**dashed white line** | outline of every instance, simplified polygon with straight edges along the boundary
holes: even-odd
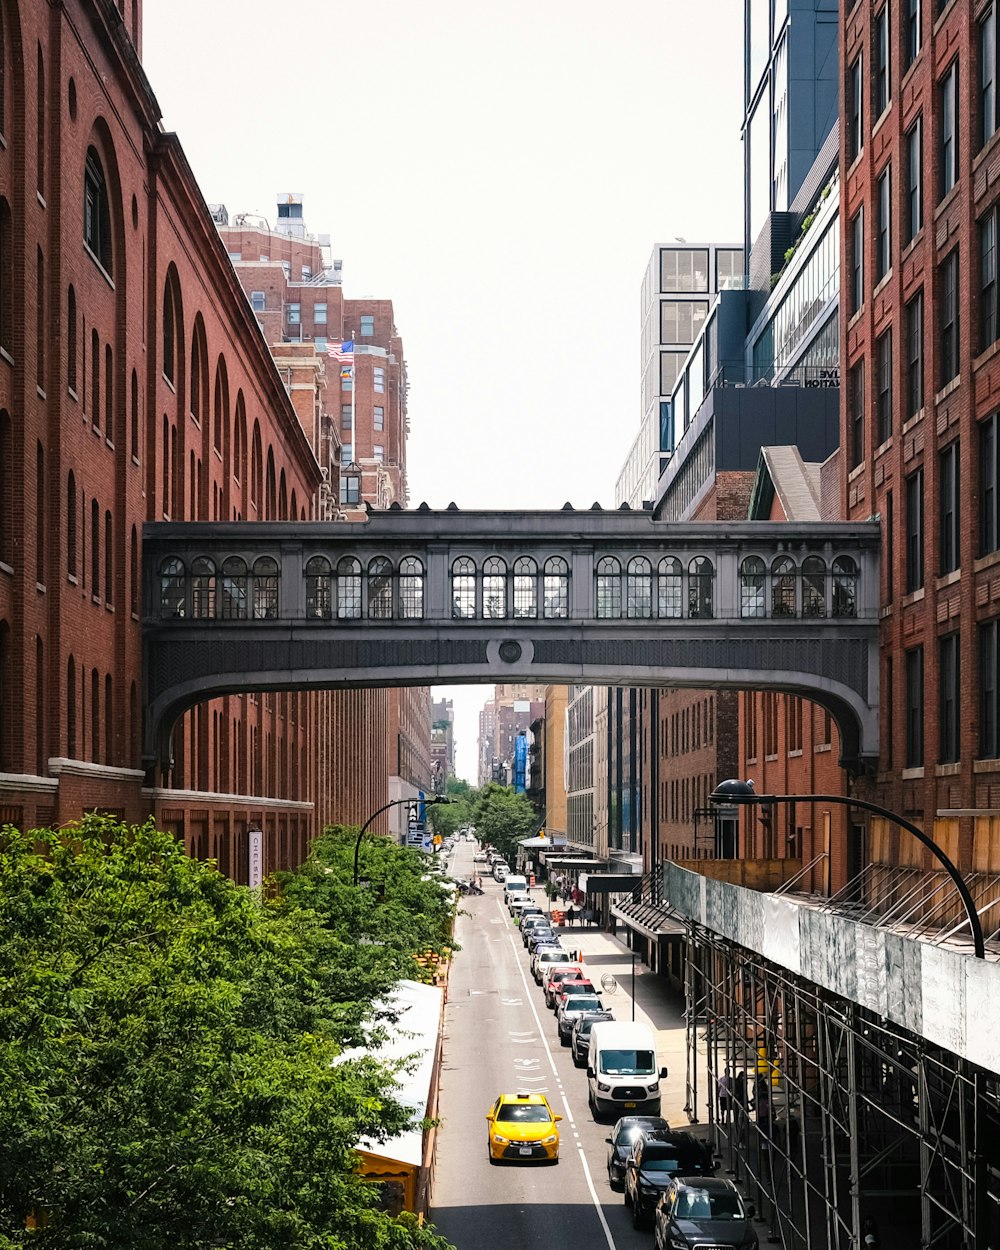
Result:
[[[579,1138],[573,1115],[554,1061],[554,1057],[543,1029],[534,999],[529,990],[526,977],[512,935],[508,932],[508,937],[514,957],[514,961],[526,992],[525,996],[536,1022],[540,1039],[547,1055],[552,1072],[556,1080],[569,1123],[574,1128],[574,1137]],[[617,1250],[616,1244],[604,1214],[601,1202],[594,1185],[583,1147],[577,1139],[576,1146],[586,1183],[607,1243],[609,1250]],[[502,908],[502,902],[498,896],[497,901],[498,908]]]

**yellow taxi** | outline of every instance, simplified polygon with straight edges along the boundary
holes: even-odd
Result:
[[[486,1116],[489,1125],[488,1134],[488,1155],[490,1162],[540,1160],[558,1163],[559,1135],[556,1125],[563,1118],[553,1113],[545,1095],[532,1093],[500,1094]]]

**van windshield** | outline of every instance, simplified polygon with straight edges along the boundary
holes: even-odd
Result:
[[[600,1060],[600,1070],[606,1074],[616,1076],[648,1075],[655,1072],[654,1052],[649,1049],[610,1049],[601,1051]]]

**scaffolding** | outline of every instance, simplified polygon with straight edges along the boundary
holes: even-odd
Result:
[[[687,1096],[689,1118],[697,1120],[699,1089],[717,1149],[735,1179],[744,1183],[769,1231],[767,1240],[788,1250],[860,1250],[869,1235],[886,1250],[1000,1250],[1000,1078],[840,996],[689,920],[686,946]]]

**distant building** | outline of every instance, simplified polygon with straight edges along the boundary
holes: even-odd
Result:
[[[519,734],[527,735],[532,722],[543,716],[545,703],[545,685],[522,684],[498,684],[480,714],[479,759],[479,786],[494,781],[504,785],[515,785],[516,741]]]
[[[452,699],[432,700],[431,711],[431,740],[430,744],[431,758],[432,789],[437,793],[444,793],[447,787],[447,782],[455,776],[454,708]]]

